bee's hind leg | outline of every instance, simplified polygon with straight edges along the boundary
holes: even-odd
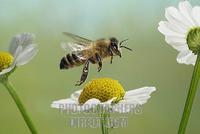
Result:
[[[113,53],[111,49],[111,47],[109,47],[108,50],[108,52],[111,57],[110,64],[112,64],[113,57]]]
[[[79,80],[75,86],[79,86],[83,83],[84,83],[87,78],[89,70],[89,61],[88,59],[85,63],[82,73],[80,80],[80,82]]]
[[[95,53],[96,59],[98,62],[99,67],[98,68],[98,72],[100,72],[102,68],[102,61],[100,56],[97,52],[96,55]]]

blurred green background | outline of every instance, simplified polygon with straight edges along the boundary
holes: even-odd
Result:
[[[36,38],[35,43],[37,43],[39,48],[39,53],[30,63],[17,69],[15,73],[11,76],[11,80],[16,87],[17,91],[33,120],[40,134],[57,134],[76,133],[87,134],[100,133],[100,129],[75,129],[70,127],[68,123],[70,115],[61,115],[58,110],[50,108],[50,104],[54,100],[68,97],[72,92],[83,87],[74,87],[75,82],[80,78],[82,68],[80,67],[69,70],[60,71],[58,66],[61,58],[65,53],[60,47],[61,42],[66,41],[66,37],[61,33],[64,31],[74,33],[94,40],[99,38],[112,36],[116,37],[120,40],[129,38],[127,45],[134,49],[134,54],[125,50],[122,58],[115,57],[112,66],[108,61],[104,62],[102,71],[98,74],[95,65],[92,65],[87,81],[93,78],[102,77],[111,77],[120,81],[126,90],[137,88],[144,86],[156,86],[157,90],[152,96],[149,102],[143,106],[143,113],[139,115],[130,115],[127,128],[114,129],[113,133],[118,134],[124,133],[125,134],[176,134],[179,125],[190,82],[193,66],[181,65],[176,62],[176,57],[178,52],[164,42],[164,36],[158,32],[157,28],[159,20],[164,20],[164,12],[165,8],[172,5],[177,6],[179,0],[81,0],[17,0],[0,0],[0,51],[6,51],[11,38],[15,35],[22,32],[32,32],[36,34]],[[22,118],[15,104],[4,87],[0,84],[0,134],[28,134],[29,131]],[[198,123],[200,118],[199,116],[200,110],[199,106],[200,98],[200,91],[198,91],[192,111],[187,130],[187,134],[199,134],[200,130]],[[191,0],[191,3],[200,5],[199,0]]]

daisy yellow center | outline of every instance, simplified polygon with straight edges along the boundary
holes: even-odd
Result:
[[[13,62],[13,58],[14,59],[12,55],[10,53],[6,52],[0,52],[0,72],[4,69],[8,68]]]
[[[117,98],[113,101],[117,101],[116,102],[122,99],[123,99],[125,93],[124,89],[120,83],[116,80],[114,80],[110,78],[97,78],[99,79],[94,79],[90,81],[90,82],[86,84],[80,96],[79,97],[79,103],[82,104],[83,104],[90,99],[94,98],[98,99],[102,102],[108,101],[109,100],[113,98]]]
[[[197,28],[193,28],[188,32],[187,39],[187,43],[190,50],[195,54],[198,54],[196,53],[200,52],[200,27],[195,27]]]

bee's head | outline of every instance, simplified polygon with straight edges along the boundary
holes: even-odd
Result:
[[[117,39],[113,37],[111,38],[110,39],[110,44],[111,42],[110,46],[111,44],[111,48],[113,52],[113,53],[121,57],[121,54],[120,49],[118,45],[119,44]]]
[[[119,43],[119,42],[116,38],[112,37],[111,39],[110,37],[111,44],[111,48],[113,52],[117,55],[121,57],[121,48],[125,48],[131,51],[133,50],[127,47],[122,45],[122,43],[128,40],[129,39],[123,40]]]

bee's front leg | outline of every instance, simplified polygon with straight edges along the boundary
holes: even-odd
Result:
[[[113,57],[113,53],[111,47],[109,47],[108,50],[108,52],[111,57],[110,64],[112,64]]]
[[[89,70],[89,61],[88,59],[85,63],[82,73],[80,81],[77,82],[76,86],[80,86],[83,82],[84,83],[87,78]]]
[[[100,56],[97,52],[96,55],[95,53],[96,59],[98,62],[99,67],[98,68],[98,73],[102,68],[102,61]]]

